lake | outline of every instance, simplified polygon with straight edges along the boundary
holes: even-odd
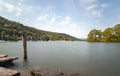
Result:
[[[43,41],[28,41],[27,45],[28,53],[28,60],[26,61],[25,62],[22,58],[22,42],[12,42],[0,43],[0,53],[4,53],[9,55],[10,56],[18,56],[19,58],[18,60],[14,61],[15,65],[9,68],[25,71],[30,69],[36,66],[47,66],[53,69],[58,69],[64,72],[79,72],[85,74],[89,76],[120,76],[120,43],[96,43],[98,42],[92,43],[81,41],[77,42],[77,41],[70,42],[60,41],[47,41],[49,42]]]

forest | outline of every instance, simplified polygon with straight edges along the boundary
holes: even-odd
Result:
[[[107,28],[103,31],[95,29],[94,29],[90,31],[86,40],[86,41],[93,42],[120,42],[120,24],[115,25],[113,28]]]
[[[77,41],[81,39],[79,39],[74,37],[63,33],[59,33],[47,31],[41,30],[31,27],[26,26],[18,22],[12,21],[0,16],[0,40],[11,41],[16,41],[21,40],[21,38],[22,34],[26,34],[27,36],[27,40],[35,40],[50,41],[48,40],[54,41],[58,40],[73,41]]]

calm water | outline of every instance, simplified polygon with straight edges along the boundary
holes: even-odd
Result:
[[[120,43],[97,43],[79,42],[47,42],[37,41],[35,42],[29,41],[27,46],[28,48],[28,60],[26,61],[25,62],[22,58],[22,43],[20,42],[14,42],[0,43],[0,53],[4,53],[13,56],[17,56],[20,58],[14,62],[16,64],[13,66],[9,68],[11,68],[24,71],[32,68],[35,66],[47,66],[54,69],[59,69],[63,71],[64,72],[80,72],[88,75],[89,76],[120,76]]]

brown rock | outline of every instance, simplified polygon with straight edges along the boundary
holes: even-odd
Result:
[[[14,70],[8,69],[1,67],[0,68],[0,76],[20,76],[20,73],[18,71]]]
[[[30,72],[30,76],[87,76],[81,73],[70,73],[66,74],[62,72],[55,70],[51,70],[50,68],[46,67],[37,67],[33,68]]]

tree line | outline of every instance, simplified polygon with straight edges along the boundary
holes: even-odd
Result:
[[[76,41],[80,40],[79,39],[69,35],[62,33],[51,32],[37,29],[32,27],[25,26],[22,24],[18,22],[12,21],[4,18],[0,16],[0,40],[2,40],[2,38],[7,41],[8,40],[12,41],[16,41],[21,40],[21,38],[22,34],[26,34],[27,35],[27,39],[30,40],[41,40],[46,41],[53,40],[51,41],[59,40],[74,41],[78,40]]]
[[[90,31],[86,40],[86,41],[93,42],[120,42],[120,24],[115,25],[113,28],[107,28],[103,31],[95,29],[94,29]]]

